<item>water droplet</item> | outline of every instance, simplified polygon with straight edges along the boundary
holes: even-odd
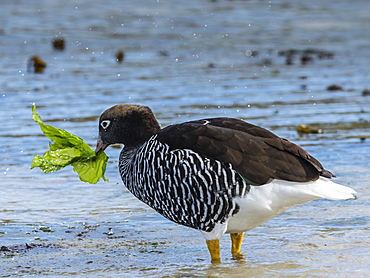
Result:
[[[251,50],[247,50],[246,49],[245,54],[247,57],[251,57],[253,53]]]

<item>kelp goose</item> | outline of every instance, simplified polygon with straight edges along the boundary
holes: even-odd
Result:
[[[321,198],[336,200],[354,199],[356,193],[353,189],[329,181],[334,175],[323,167],[317,160],[300,147],[280,137],[265,129],[237,119],[229,118],[210,118],[171,125],[161,129],[150,108],[137,105],[116,105],[102,113],[99,123],[99,134],[96,151],[104,150],[110,144],[125,144],[119,159],[119,169],[124,185],[140,200],[173,222],[199,230],[204,235],[210,254],[212,262],[220,262],[220,248],[219,241],[224,233],[230,233],[232,244],[231,251],[234,258],[243,258],[240,251],[244,233],[260,225],[294,205]]]

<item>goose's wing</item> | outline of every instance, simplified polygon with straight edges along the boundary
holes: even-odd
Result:
[[[303,149],[293,143],[279,137],[266,129],[259,127],[237,119],[227,118],[212,118],[201,120],[188,122],[169,126],[161,130],[157,135],[158,140],[170,146],[170,149],[189,149],[203,156],[232,164],[235,170],[246,180],[252,184],[259,185],[265,184],[275,179],[299,182],[304,182],[318,179],[320,175],[329,178],[335,176],[323,168],[323,166]]]

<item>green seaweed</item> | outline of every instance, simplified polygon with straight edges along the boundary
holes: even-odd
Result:
[[[53,126],[44,124],[36,109],[36,105],[33,105],[32,110],[32,117],[35,122],[38,123],[42,131],[53,143],[49,145],[49,150],[44,153],[43,157],[35,155],[31,165],[31,169],[38,167],[45,173],[55,172],[67,166],[73,166],[74,171],[78,174],[81,181],[87,182],[93,184],[97,183],[101,179],[108,181],[104,176],[106,168],[106,164],[108,160],[108,156],[101,150],[97,155],[91,147],[80,138],[64,130],[53,127]]]

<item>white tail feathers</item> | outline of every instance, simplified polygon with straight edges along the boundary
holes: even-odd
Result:
[[[267,184],[260,186],[253,186],[246,198],[248,207],[265,207],[272,211],[279,211],[279,213],[294,205],[321,198],[333,200],[340,200],[355,199],[356,191],[348,187],[335,183],[328,179],[321,176],[318,180],[314,181],[301,183],[302,182],[292,182],[280,180],[274,180]]]
[[[317,197],[324,198],[332,200],[340,200],[355,199],[356,197],[357,192],[351,188],[335,183],[330,180],[322,177],[317,180],[318,181],[312,182],[312,191],[314,195],[315,193]]]
[[[278,206],[282,204],[278,203],[283,203],[292,205],[305,202],[311,200],[319,199],[321,198],[333,200],[339,200],[356,199],[356,191],[350,188],[333,182],[329,179],[322,177],[321,176],[318,180],[309,182],[301,183],[284,181],[280,180],[275,180],[270,183],[265,185],[267,190],[270,186],[270,194],[274,195],[275,194],[280,196],[277,199]]]
[[[292,182],[280,180],[274,180],[267,184],[260,186],[252,186],[245,198],[239,197],[235,199],[240,207],[240,211],[234,217],[229,220],[227,232],[236,233],[250,230],[258,226],[294,205],[317,199],[324,198],[332,200],[340,200],[355,199],[356,191],[350,188],[333,182],[326,178],[322,177],[315,181],[301,183],[299,182]]]

